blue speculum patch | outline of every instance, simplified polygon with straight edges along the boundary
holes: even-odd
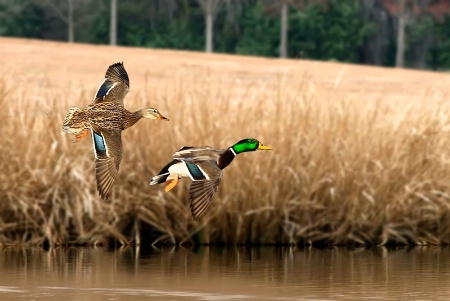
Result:
[[[102,97],[106,95],[113,85],[115,83],[111,82],[105,81],[100,87],[97,93],[96,97]]]
[[[186,161],[186,165],[190,173],[195,180],[197,180],[206,179],[206,178],[196,164],[192,163],[193,162]]]
[[[103,137],[99,134],[95,132],[93,132],[94,141],[95,147],[97,152],[104,153],[106,152],[106,148],[105,146]]]

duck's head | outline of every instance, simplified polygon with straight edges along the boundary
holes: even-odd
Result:
[[[272,150],[272,148],[266,145],[264,145],[256,139],[250,138],[245,139],[241,140],[232,146],[233,149],[236,154],[244,152],[260,150]]]
[[[164,120],[168,121],[169,119],[160,114],[158,110],[153,108],[151,108],[141,109],[142,117],[150,119],[157,119]]]

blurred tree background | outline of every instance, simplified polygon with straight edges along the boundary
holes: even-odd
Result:
[[[284,57],[346,62],[352,63],[440,70],[450,70],[450,0],[218,0],[0,0],[0,35],[5,36],[88,43],[190,50],[273,57]]]

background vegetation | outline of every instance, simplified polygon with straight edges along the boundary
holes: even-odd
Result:
[[[450,240],[450,127],[450,112],[447,97],[450,87],[445,74],[357,66],[309,61],[294,61],[131,48],[0,39],[0,54],[4,61],[1,67],[0,96],[2,140],[0,153],[0,241],[6,244],[47,242],[51,244],[112,242],[149,244],[160,243],[268,244],[274,243],[353,244],[448,244]],[[130,76],[131,90],[125,101],[126,107],[133,111],[148,106],[158,108],[171,122],[143,120],[123,133],[124,155],[118,179],[109,202],[102,201],[96,193],[91,138],[72,144],[73,137],[62,132],[61,126],[67,107],[88,105],[102,79],[107,65],[122,59]],[[197,223],[191,219],[188,207],[188,180],[166,195],[161,186],[148,186],[150,180],[182,145],[208,145],[223,148],[245,137],[254,137],[273,147],[274,151],[241,154],[224,172],[224,179],[209,209]]]
[[[274,57],[278,56],[388,66],[405,66],[413,68],[447,70],[450,66],[449,18],[450,0],[350,0],[346,1],[324,0],[132,0],[125,1],[111,0],[0,0],[0,35],[99,44],[116,43],[120,45],[190,50],[207,50],[216,52]],[[208,49],[208,16],[212,17],[210,44]],[[286,41],[282,42],[281,23],[285,20]],[[112,13],[112,6],[116,7],[116,13]],[[287,6],[285,16],[282,7]]]

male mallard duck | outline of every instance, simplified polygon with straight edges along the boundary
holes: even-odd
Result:
[[[236,155],[245,152],[259,150],[272,150],[272,148],[261,144],[258,140],[249,138],[240,141],[226,149],[215,149],[209,146],[197,147],[185,146],[173,154],[173,160],[164,167],[157,175],[152,178],[150,185],[166,183],[165,192],[169,191],[177,185],[179,177],[189,177],[192,181],[190,188],[190,209],[194,220],[198,219],[206,210],[219,186],[222,176],[222,170],[232,162]]]
[[[108,67],[104,80],[100,86],[94,98],[93,103],[82,109],[75,107],[71,107],[66,114],[62,128],[66,133],[76,134],[76,141],[83,139],[91,129],[95,161],[97,188],[102,199],[107,199],[110,195],[112,186],[117,176],[123,152],[121,138],[121,131],[130,127],[142,118],[168,120],[167,118],[163,116],[155,108],[147,108],[134,112],[130,112],[124,108],[123,100],[129,90],[129,79],[122,63],[116,63]]]

